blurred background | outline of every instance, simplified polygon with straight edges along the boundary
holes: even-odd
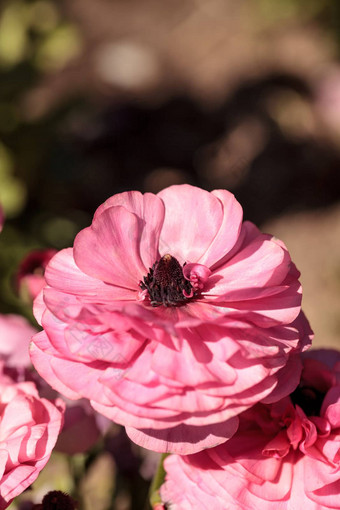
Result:
[[[12,312],[30,315],[29,309],[15,293],[14,275],[23,256],[34,248],[60,248],[72,245],[76,232],[90,223],[95,208],[114,193],[129,189],[156,192],[170,184],[187,182],[207,189],[226,188],[234,193],[243,206],[245,218],[285,241],[300,271],[304,290],[303,306],[315,332],[315,346],[340,347],[340,3],[333,0],[117,0],[2,0],[0,10],[0,199],[6,214],[5,226],[0,238],[1,313]],[[116,508],[142,508],[129,500]]]

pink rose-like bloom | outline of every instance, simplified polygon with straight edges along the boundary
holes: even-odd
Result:
[[[97,209],[91,226],[77,234],[73,248],[63,250],[53,257],[45,272],[46,286],[35,301],[35,315],[45,330],[33,338],[31,349],[32,362],[40,374],[54,388],[71,399],[87,397],[95,409],[125,427],[129,437],[139,445],[157,451],[192,453],[224,442],[235,433],[238,423],[237,414],[264,399],[277,400],[291,392],[298,384],[301,368],[297,353],[309,345],[311,332],[307,321],[301,311],[301,289],[299,275],[283,243],[269,235],[263,234],[250,222],[242,222],[242,208],[233,195],[224,189],[211,192],[187,185],[169,187],[158,194],[127,192],[113,196]]]
[[[6,367],[22,369],[31,366],[31,362],[29,354],[29,344],[32,337],[37,331],[25,318],[18,315],[12,314],[4,315],[0,314],[0,359],[6,363]]]
[[[223,510],[227,508],[231,510],[288,510],[303,509],[307,510],[340,509],[340,352],[331,350],[315,350],[306,355],[300,385],[290,396],[270,405],[258,404],[240,416],[240,427],[232,439],[226,443],[215,448],[189,456],[181,457],[174,455],[165,459],[166,481],[161,490],[162,499],[174,510],[205,509]]]
[[[40,397],[33,382],[26,382],[16,383],[3,374],[1,365],[0,370],[0,510],[6,508],[10,503],[12,499],[20,494],[35,481],[38,475],[49,459],[52,450],[55,444],[62,425],[64,405],[62,401],[58,400],[54,403]]]

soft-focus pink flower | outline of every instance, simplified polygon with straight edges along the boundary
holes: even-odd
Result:
[[[322,74],[317,82],[315,86],[315,100],[316,110],[322,120],[334,133],[337,138],[340,134],[340,66],[334,66],[333,67],[323,70]]]
[[[22,369],[31,366],[31,362],[29,354],[29,344],[32,337],[37,331],[25,318],[14,314],[8,314],[6,315],[0,314],[0,359],[6,363],[6,367]]]
[[[22,297],[28,297],[31,301],[37,296],[45,284],[44,273],[48,263],[57,252],[55,249],[43,249],[41,250],[35,250],[26,255],[20,264],[16,276],[15,287],[16,285],[16,290]]]
[[[66,406],[64,418],[64,424],[58,439],[56,446],[56,450],[70,455],[87,452],[91,449],[109,428],[112,423],[104,416],[97,413],[90,405],[88,400],[81,399],[76,402],[68,400],[65,402]]]
[[[315,350],[306,355],[300,385],[290,396],[270,405],[258,404],[240,416],[240,427],[232,439],[226,443],[215,448],[189,456],[181,457],[174,455],[165,460],[167,475],[165,484],[161,488],[162,499],[174,510],[205,510],[211,508],[215,510],[255,510],[293,510],[302,509],[307,510],[340,509],[340,352],[332,350]]]
[[[96,211],[92,225],[79,233],[72,249],[61,250],[51,261],[45,271],[46,286],[35,302],[35,315],[45,330],[34,337],[31,347],[31,358],[39,373],[57,390],[71,399],[87,397],[95,409],[127,428],[130,438],[142,446],[157,451],[191,453],[223,442],[235,432],[238,423],[236,416],[245,409],[266,398],[277,400],[292,391],[299,382],[300,362],[296,354],[310,343],[310,328],[301,311],[301,289],[299,275],[283,243],[269,235],[263,234],[250,222],[242,223],[242,208],[233,195],[225,190],[209,192],[187,185],[169,187],[157,195],[128,192],[112,196]]]
[[[14,497],[22,493],[27,487],[33,483],[48,460],[55,444],[62,424],[64,406],[62,401],[58,400],[54,403],[40,397],[33,382],[26,382],[16,383],[3,374],[1,365],[0,370],[0,510],[6,508]]]

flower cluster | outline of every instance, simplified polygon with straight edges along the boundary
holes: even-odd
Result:
[[[340,352],[329,350],[315,350],[304,355],[304,368],[299,385],[290,396],[270,405],[259,404],[241,414],[239,429],[231,440],[220,446],[190,456],[180,457],[173,454],[164,461],[167,474],[166,481],[161,490],[163,500],[172,510],[202,509],[213,508],[217,510],[251,510],[259,508],[263,510],[289,510],[297,508],[316,510],[340,508],[340,368]]]
[[[301,369],[299,353],[309,346],[312,332],[301,310],[301,287],[298,280],[299,274],[282,242],[259,231],[251,222],[242,222],[242,208],[231,193],[221,190],[209,192],[187,185],[169,187],[157,195],[128,192],[112,196],[96,211],[92,225],[79,233],[72,248],[63,250],[53,257],[45,272],[46,285],[35,301],[35,316],[45,330],[34,336],[31,346],[31,359],[39,374],[55,389],[71,399],[88,398],[93,408],[125,427],[130,438],[138,444],[157,451],[187,454],[223,443],[234,434],[238,426],[238,415],[258,402],[274,402],[289,394],[298,385]]]
[[[72,247],[56,253],[52,250],[36,251],[26,257],[18,270],[16,282],[19,295],[30,303],[35,296],[34,314],[42,329],[39,333],[24,319],[14,315],[0,316],[0,510],[6,508],[12,499],[30,485],[46,463],[54,446],[70,454],[89,450],[111,421],[124,426],[129,437],[136,443],[156,452],[172,453],[165,460],[166,479],[153,501],[154,508],[177,510],[226,510],[293,510],[304,507],[308,510],[340,509],[340,352],[329,350],[308,351],[313,334],[302,310],[300,276],[283,242],[259,231],[254,224],[243,220],[241,206],[232,194],[222,189],[208,192],[186,184],[165,189],[157,195],[132,191],[113,196],[97,209],[91,225],[78,234]],[[51,491],[36,508],[54,507],[59,500],[74,509],[75,501],[59,491]],[[39,375],[29,373],[30,359]],[[0,211],[0,229],[4,218]],[[27,347],[31,337],[29,360]]]

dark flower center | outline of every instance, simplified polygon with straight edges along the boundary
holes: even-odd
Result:
[[[162,305],[167,306],[181,306],[194,296],[194,290],[189,280],[186,279],[183,274],[183,269],[177,259],[169,254],[166,254],[150,268],[149,272],[139,284],[142,290],[147,290],[151,304],[154,307]]]
[[[292,401],[294,405],[299,405],[303,410],[306,416],[319,416],[324,397],[325,397],[325,393],[308,386],[298,386],[294,392],[290,396]]]
[[[57,490],[55,491],[51,491],[46,494],[43,499],[41,505],[37,505],[43,510],[75,510],[76,506],[76,502],[67,494]]]

